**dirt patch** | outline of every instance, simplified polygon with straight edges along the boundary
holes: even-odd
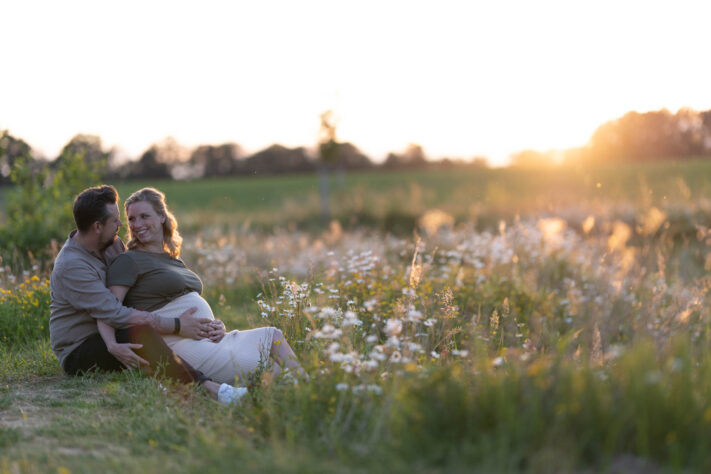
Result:
[[[128,450],[122,447],[109,444],[100,440],[81,440],[81,445],[76,445],[76,440],[71,437],[64,437],[57,439],[41,434],[43,428],[51,424],[63,415],[65,409],[64,402],[80,399],[84,401],[101,399],[106,396],[99,387],[84,386],[73,383],[71,379],[63,376],[33,378],[3,386],[0,395],[4,399],[0,409],[0,429],[18,430],[20,436],[9,442],[22,452],[44,451],[67,457],[89,456],[101,459],[108,457],[118,457],[128,454]]]
[[[62,387],[61,382],[67,381],[65,376],[36,378],[6,386],[3,395],[5,399],[9,401],[9,406],[0,410],[0,427],[19,429],[23,435],[29,435],[36,429],[47,425],[55,419],[61,408],[49,405],[48,401],[55,400],[61,400],[68,397],[77,388],[69,387]],[[88,397],[98,397],[94,390],[88,390],[82,395]]]

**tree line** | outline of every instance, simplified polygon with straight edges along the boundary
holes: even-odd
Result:
[[[30,145],[5,131],[0,131],[0,185],[11,184],[11,172],[16,161],[21,157],[32,161],[38,169],[44,166],[57,169],[66,158],[79,154],[90,164],[101,164],[106,179],[190,179],[226,176],[313,172],[324,167],[335,170],[402,169],[463,167],[487,167],[488,163],[485,157],[462,160],[445,158],[437,161],[429,160],[421,146],[410,143],[403,152],[389,154],[383,163],[376,164],[352,143],[326,140],[315,154],[303,147],[290,148],[275,144],[248,156],[238,144],[202,145],[189,151],[170,138],[152,145],[136,160],[118,163],[115,150],[105,150],[99,136],[78,134],[69,141],[56,159],[49,161],[34,157]],[[641,162],[665,159],[685,159],[711,156],[711,110],[700,111],[684,108],[673,114],[666,109],[642,113],[630,112],[619,118],[605,123],[596,129],[586,145],[576,148],[545,152],[526,150],[514,154],[510,157],[512,166],[545,166],[562,162],[568,163]]]
[[[398,169],[409,168],[466,166],[487,166],[483,158],[469,162],[447,159],[432,161],[427,159],[421,146],[411,143],[402,153],[390,153],[382,164],[376,164],[353,144],[346,142],[333,142],[327,155],[323,155],[323,150],[316,156],[304,147],[290,148],[275,144],[248,156],[238,144],[201,145],[189,150],[170,138],[154,144],[144,151],[138,159],[119,163],[115,150],[105,150],[99,136],[80,134],[74,136],[63,148],[56,159],[48,161],[33,156],[31,147],[23,140],[13,136],[6,131],[0,131],[0,185],[11,184],[11,171],[19,158],[29,159],[39,168],[43,166],[58,169],[67,157],[80,155],[91,165],[97,164],[104,168],[104,174],[107,179],[129,180],[134,179],[190,179],[245,175],[257,175],[312,172],[324,167],[334,170]],[[324,162],[324,156],[331,157]]]
[[[557,163],[579,163],[583,164],[625,162],[646,162],[671,159],[675,160],[684,159],[707,158],[711,157],[711,110],[697,111],[687,108],[683,108],[674,114],[665,109],[641,113],[637,112],[629,112],[617,119],[606,122],[597,128],[586,145],[570,149],[542,152],[534,150],[525,150],[511,155],[511,165],[516,166],[547,166]]]

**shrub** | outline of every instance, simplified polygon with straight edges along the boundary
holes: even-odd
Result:
[[[83,189],[100,182],[102,164],[87,163],[80,154],[65,153],[57,162],[57,167],[52,174],[48,165],[37,166],[37,162],[27,157],[17,159],[12,170],[11,178],[16,187],[8,195],[6,224],[0,228],[0,256],[16,269],[27,266],[28,262],[36,258],[43,262],[53,257],[53,252],[48,252],[48,247],[53,240],[63,240],[73,225],[72,205],[75,195]]]
[[[50,296],[49,280],[34,276],[21,283],[15,288],[8,290],[0,288],[0,344],[18,344],[49,337],[49,331],[48,327]]]

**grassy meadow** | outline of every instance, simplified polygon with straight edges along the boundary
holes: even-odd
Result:
[[[481,169],[335,174],[330,180],[330,218],[322,219],[317,176],[276,176],[178,182],[117,183],[122,198],[146,184],[164,190],[185,238],[183,258],[203,279],[205,296],[230,330],[267,325],[281,327],[312,378],[297,385],[262,374],[253,379],[250,396],[240,407],[222,408],[197,390],[129,373],[65,378],[48,344],[49,274],[42,265],[0,266],[0,472],[256,472],[487,472],[576,473],[711,472],[711,412],[711,160],[577,169]]]

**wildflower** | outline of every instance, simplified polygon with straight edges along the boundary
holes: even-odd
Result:
[[[319,318],[324,319],[328,319],[332,318],[336,316],[337,312],[334,308],[330,307],[325,307],[323,308],[322,308],[318,316]]]
[[[384,361],[386,358],[386,356],[384,352],[384,347],[380,345],[373,347],[373,349],[369,355],[372,359],[380,361]]]
[[[408,342],[407,345],[408,350],[413,353],[419,352],[423,352],[422,346],[420,344],[413,342]]]
[[[408,320],[411,321],[416,322],[414,321],[419,321],[422,317],[423,316],[421,312],[415,309],[411,309],[410,311],[409,309],[407,316],[408,316]]]
[[[595,217],[591,215],[586,218],[582,224],[582,229],[585,234],[588,234],[593,228],[595,224]]]
[[[440,357],[440,353],[439,355],[436,351],[432,351],[430,354],[432,358],[437,359],[441,358]]]
[[[344,391],[349,389],[349,385],[346,383],[338,383],[335,388],[339,391]]]
[[[315,338],[334,339],[339,338],[342,334],[342,330],[337,329],[333,326],[329,324],[325,324],[321,330],[315,332],[314,335]]]
[[[346,311],[342,325],[345,326],[358,326],[362,325],[362,321],[359,320],[356,314],[352,311]]]
[[[333,362],[342,362],[346,361],[346,354],[337,352],[336,352],[329,354],[329,359]]]
[[[433,318],[428,318],[428,319],[424,321],[424,325],[428,327],[432,327],[435,323],[437,320]]]
[[[394,336],[400,334],[402,330],[402,321],[395,319],[388,319],[385,326],[384,331],[388,336]]]
[[[458,350],[456,349],[452,351],[452,353],[453,355],[463,357],[467,357],[469,353],[468,350]]]
[[[362,364],[364,368],[368,370],[372,370],[378,367],[378,361],[373,359],[369,359]]]
[[[400,352],[399,351],[395,351],[391,354],[390,358],[390,362],[397,363],[401,362],[402,360],[402,356]]]
[[[370,335],[366,337],[365,340],[368,343],[373,343],[377,341],[378,339],[378,337],[374,335]]]
[[[613,360],[619,358],[624,352],[624,346],[620,344],[611,344],[608,348],[605,354],[605,358],[609,360]]]
[[[500,357],[496,357],[492,362],[492,365],[495,367],[499,367],[503,365],[504,361],[503,357],[499,356]]]
[[[499,316],[498,312],[495,308],[489,320],[489,324],[491,332],[496,332],[498,328],[499,324]]]

